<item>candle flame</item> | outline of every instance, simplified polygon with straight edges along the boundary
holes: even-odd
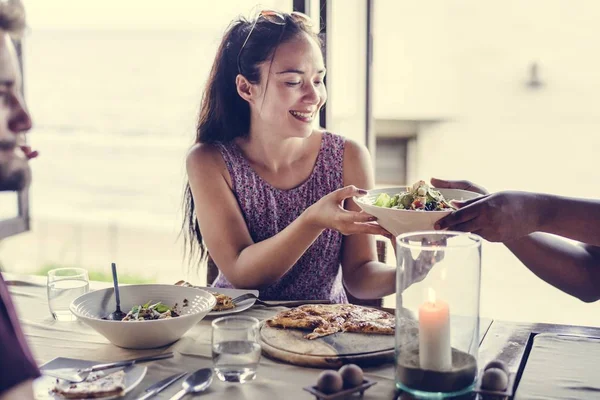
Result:
[[[428,288],[428,298],[430,303],[434,304],[436,300],[436,294],[433,288]]]

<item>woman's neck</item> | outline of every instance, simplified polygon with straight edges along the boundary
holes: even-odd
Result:
[[[281,132],[277,132],[264,126],[251,129],[248,137],[241,139],[237,142],[250,162],[258,165],[265,169],[275,173],[282,169],[288,168],[298,161],[306,157],[310,147],[312,140],[311,136],[305,138],[299,137],[285,137]]]

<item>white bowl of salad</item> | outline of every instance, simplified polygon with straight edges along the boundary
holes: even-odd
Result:
[[[360,197],[355,197],[354,200],[361,209],[367,213],[376,217],[379,224],[385,229],[395,236],[408,232],[433,230],[435,222],[452,212],[456,208],[451,204],[451,200],[466,200],[481,196],[477,193],[458,189],[433,188],[423,181],[418,181],[414,185],[370,190],[367,195]]]
[[[70,309],[72,313],[115,345],[126,348],[135,349],[146,349],[160,347],[170,344],[178,340],[190,329],[210,312],[216,303],[215,297],[207,291],[191,287],[159,284],[148,284],[144,285],[127,285],[119,287],[121,303],[121,309],[127,316],[121,321],[107,320],[108,315],[116,310],[114,289],[110,288],[93,291],[80,296],[71,302]]]

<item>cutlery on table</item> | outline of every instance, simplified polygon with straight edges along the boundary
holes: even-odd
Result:
[[[79,383],[84,381],[90,373],[120,367],[125,367],[140,363],[164,359],[173,357],[173,352],[132,359],[116,362],[95,365],[90,367],[77,369],[75,368],[43,369],[42,374],[61,379],[74,383]]]
[[[246,293],[232,299],[232,302],[235,304],[242,302],[249,299],[255,299],[256,304],[262,305],[266,307],[275,307],[280,306],[293,307],[308,304],[332,304],[332,301],[328,299],[308,300],[279,300],[265,301],[258,298],[258,296],[252,293]],[[185,281],[181,280],[177,282],[176,281],[175,285],[188,287],[195,287],[195,286]],[[209,290],[213,290],[218,291],[218,288],[208,288]]]
[[[108,320],[121,321],[127,315],[121,311],[120,306],[120,299],[117,274],[116,268],[116,264],[112,263],[111,265],[113,281],[116,300],[116,310],[110,314],[109,314],[107,318]]]
[[[145,394],[136,400],[145,400],[150,398],[156,395],[165,389],[188,373],[186,371],[181,373],[177,373],[149,386],[145,391]]]
[[[256,303],[268,307],[273,307],[280,306],[293,307],[308,304],[331,304],[331,300],[327,299],[319,300],[301,300],[281,301],[277,300],[273,301],[264,301],[259,299],[255,294],[251,293],[245,293],[231,300],[235,305],[246,300],[251,299],[255,299]]]
[[[202,368],[189,375],[182,384],[183,389],[170,398],[170,400],[177,400],[181,399],[188,394],[194,394],[199,393],[207,389],[210,385],[212,383],[213,373],[211,368]]]

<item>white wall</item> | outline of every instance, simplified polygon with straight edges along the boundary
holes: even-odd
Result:
[[[376,0],[376,14],[374,113],[376,118],[416,119],[441,118],[447,121],[430,127],[419,133],[409,180],[426,179],[432,176],[474,180],[493,190],[516,189],[547,192],[584,197],[600,198],[600,174],[597,163],[600,140],[600,60],[597,41],[600,33],[600,2],[589,0],[574,2],[563,0],[506,0],[500,1],[456,0],[444,2]],[[560,292],[535,277],[501,245],[487,244],[484,249],[482,313],[494,318],[579,324],[600,325],[598,304],[586,305]],[[537,62],[544,86],[534,91],[525,85],[531,62]]]

